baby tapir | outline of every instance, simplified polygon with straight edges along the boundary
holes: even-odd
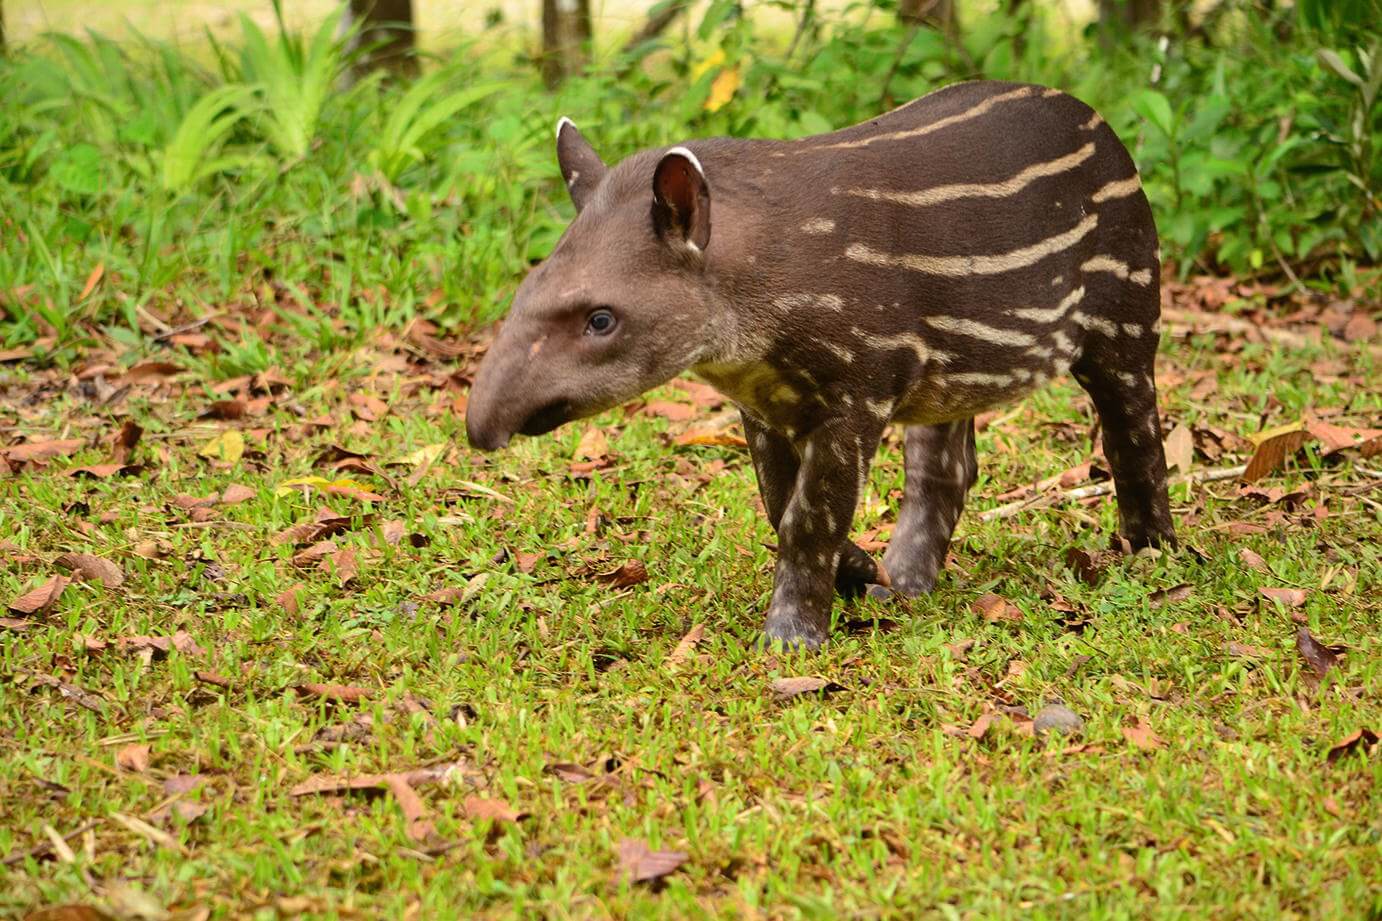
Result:
[[[968,489],[976,478],[974,415],[1017,398],[1068,370],[1089,393],[1099,415],[1125,536],[1134,547],[1174,542],[1154,382],[1159,313],[1159,252],[1153,218],[1131,158],[1113,130],[1083,102],[1054,89],[998,82],[968,82],[939,90],[877,118],[835,133],[789,141],[713,139],[641,152],[609,168],[567,118],[557,125],[556,156],[578,214],[547,261],[527,276],[474,384],[467,414],[468,439],[481,450],[501,448],[516,433],[535,435],[622,403],[690,368],[731,398],[740,409],[765,509],[778,534],[779,556],[765,630],[769,639],[813,648],[825,640],[834,590],[913,596],[933,588]],[[881,567],[847,538],[854,509],[886,424],[905,425],[906,484],[898,520]]]

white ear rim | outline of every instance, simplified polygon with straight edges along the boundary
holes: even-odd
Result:
[[[679,155],[690,161],[702,179],[705,179],[705,172],[698,158],[688,149],[682,146],[678,146],[668,150],[664,156]]]
[[[562,116],[557,123],[555,131],[555,135],[558,141],[564,127],[568,125],[574,129],[576,128],[575,123],[568,117]]]

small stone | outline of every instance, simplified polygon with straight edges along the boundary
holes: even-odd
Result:
[[[1063,735],[1070,735],[1082,731],[1084,724],[1083,718],[1062,704],[1048,704],[1041,709],[1036,716],[1033,723],[1033,729],[1036,736],[1042,737],[1051,732]]]

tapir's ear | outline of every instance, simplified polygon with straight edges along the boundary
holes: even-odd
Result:
[[[569,118],[562,117],[557,124],[556,133],[557,156],[560,170],[574,204],[578,212],[583,210],[608,169],[595,151]]]
[[[702,252],[708,244],[711,232],[709,187],[702,165],[692,152],[683,147],[675,147],[665,154],[654,172],[652,217],[658,234],[667,242],[678,245],[689,245]]]

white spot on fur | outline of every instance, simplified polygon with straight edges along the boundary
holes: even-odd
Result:
[[[891,417],[894,404],[892,400],[875,401],[868,398],[864,398],[864,405],[868,412],[876,418],[880,420],[885,420]]]
[[[1091,131],[1096,129],[1103,124],[1102,118],[1095,112],[1082,126],[1082,130]]]
[[[1142,269],[1132,272],[1129,276],[1129,280],[1135,284],[1141,286],[1145,286],[1150,285],[1152,278],[1152,272],[1148,269]]]
[[[1138,338],[1142,335],[1143,329],[1141,325],[1133,323],[1122,323],[1121,327],[1124,333],[1130,337],[1134,338]]]
[[[1064,275],[1057,275],[1050,282],[1051,286],[1058,286],[1062,283],[1064,279]]]
[[[841,312],[844,308],[844,300],[839,295],[831,294],[799,293],[790,293],[776,296],[772,302],[774,307],[784,311],[817,308],[826,309],[836,312]]]
[[[837,358],[842,362],[846,364],[852,364],[855,358],[854,352],[847,348],[833,341],[826,340],[819,343],[822,345]]]
[[[980,372],[961,372],[947,375],[945,379],[949,382],[964,385],[969,385],[989,387],[1006,387],[1012,385],[1013,379],[1010,375]]]
[[[1119,371],[1117,374],[1118,379],[1126,386],[1131,389],[1135,389],[1138,384],[1138,377],[1134,373]]]
[[[830,233],[834,230],[836,225],[833,220],[818,217],[810,219],[799,228],[804,233],[812,235],[818,235]]]

